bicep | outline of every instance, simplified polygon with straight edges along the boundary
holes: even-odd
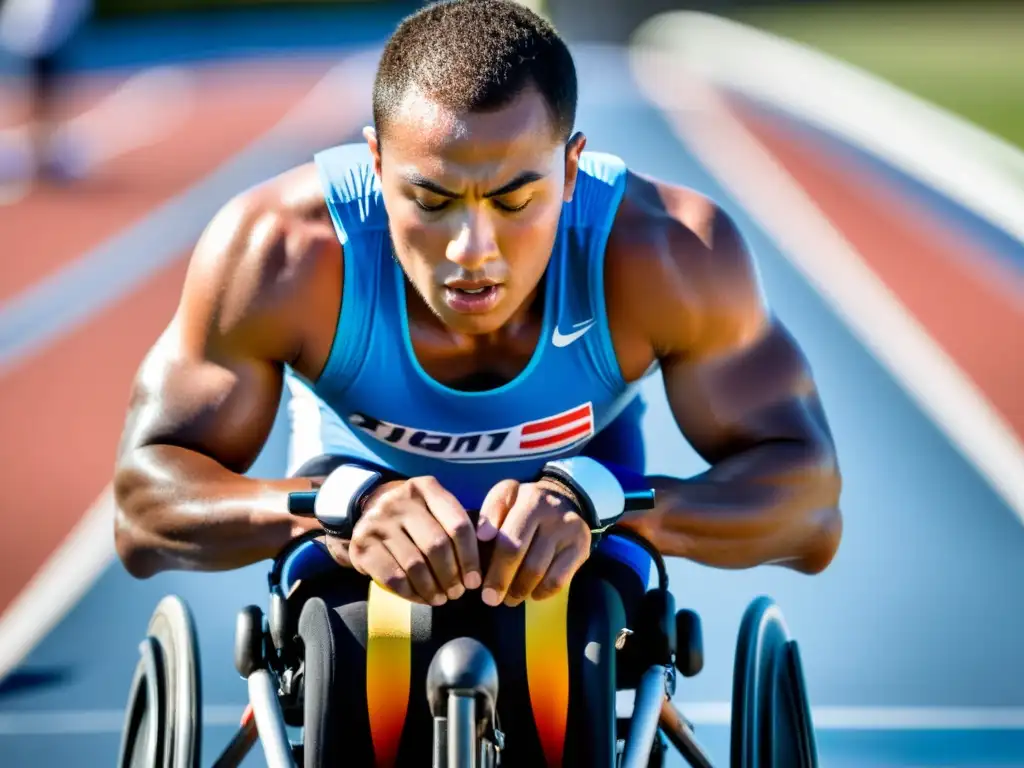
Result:
[[[682,432],[694,448],[711,464],[766,442],[794,442],[804,444],[825,445],[831,440],[808,363],[791,334],[779,321],[771,319],[766,321],[759,335],[731,349],[723,350],[709,357],[690,359],[680,355],[669,355],[662,363],[666,392],[672,412]]]
[[[667,326],[661,362],[669,404],[681,429],[696,450],[712,463],[766,442],[796,442],[816,447],[829,445],[831,439],[808,361],[790,331],[769,311],[754,259],[733,221],[720,210],[715,215],[710,244],[695,251],[689,248],[674,260],[691,274],[697,288],[686,297],[687,310],[676,308],[691,319],[686,333]]]
[[[144,360],[133,384],[127,421],[121,444],[121,453],[154,445],[168,445],[192,450],[210,457],[229,469],[241,473],[250,467],[263,447],[274,421],[282,389],[282,368],[278,365],[241,354],[202,355],[183,342],[177,317]]]
[[[274,421],[282,389],[283,369],[278,341],[280,313],[267,311],[260,286],[266,284],[264,264],[270,260],[247,244],[252,240],[243,207],[227,208],[211,223],[192,256],[175,316],[142,362],[133,385],[120,454],[151,445],[175,446],[203,453],[236,473],[247,470],[261,450]]]

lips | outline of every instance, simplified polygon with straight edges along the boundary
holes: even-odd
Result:
[[[477,314],[486,312],[493,308],[497,303],[503,288],[500,284],[488,281],[455,281],[446,285],[445,296],[445,302],[454,311],[466,314]]]
[[[447,288],[470,293],[476,293],[487,288],[497,286],[498,282],[494,280],[454,280],[444,283]]]

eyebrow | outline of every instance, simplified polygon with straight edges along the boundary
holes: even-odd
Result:
[[[534,171],[525,171],[498,189],[485,193],[482,197],[489,198],[498,197],[515,191],[524,186],[544,178],[544,174]],[[413,172],[403,175],[408,184],[426,189],[436,194],[453,199],[461,198],[459,194],[449,190],[418,173]]]

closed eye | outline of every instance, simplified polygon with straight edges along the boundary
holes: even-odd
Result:
[[[524,210],[531,201],[530,197],[528,199],[518,206],[510,206],[497,200],[498,199],[493,200],[494,204],[501,210],[508,212],[518,212]]]
[[[433,206],[428,205],[418,198],[414,198],[416,203],[422,210],[429,212],[436,212],[446,208],[451,201],[445,200],[438,204]]]

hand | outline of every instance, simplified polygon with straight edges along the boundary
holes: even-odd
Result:
[[[590,555],[591,532],[576,505],[559,486],[547,480],[522,484],[508,479],[496,485],[488,494],[481,508],[476,537],[481,541],[494,540],[493,556],[483,583],[482,599],[487,605],[495,606],[503,602],[510,607],[518,605],[529,597],[539,600],[552,596],[567,586],[576,572]]]
[[[354,569],[370,577],[380,585],[413,602],[438,606],[462,596],[465,590],[479,588],[481,581],[478,546],[472,521],[458,500],[431,477],[420,477],[407,480],[384,483],[368,496],[348,547],[348,557]]]

